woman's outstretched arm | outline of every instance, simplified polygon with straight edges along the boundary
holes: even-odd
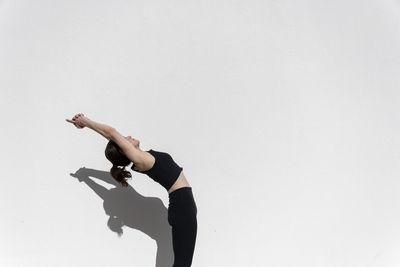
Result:
[[[103,136],[107,139],[109,140],[111,139],[111,135],[114,128],[108,125],[96,122],[86,117],[81,113],[75,115],[72,120],[70,120],[66,119],[66,121],[74,124],[77,128],[81,129],[85,127],[86,127],[90,128]]]
[[[103,124],[95,122],[86,117],[82,113],[78,113],[80,114],[75,115],[72,120],[65,119],[68,122],[73,123],[76,127],[80,129],[86,127],[90,128],[102,135],[106,138],[115,142],[122,150],[126,157],[130,159],[138,167],[143,165],[145,161],[144,157],[145,157],[144,153],[140,150],[136,148],[123,136],[115,129],[113,127]]]

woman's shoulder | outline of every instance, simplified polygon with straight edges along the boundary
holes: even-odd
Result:
[[[142,158],[141,162],[132,165],[132,169],[136,171],[145,172],[149,171],[150,170],[154,167],[156,160],[156,154],[154,150],[150,149],[150,150],[142,152]]]

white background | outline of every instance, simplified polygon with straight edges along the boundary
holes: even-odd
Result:
[[[64,120],[80,112],[96,121],[113,126],[123,134],[140,140],[142,150],[167,151],[181,167],[192,186],[198,209],[198,233],[192,267],[234,266],[315,267],[387,267],[400,265],[400,151],[399,101],[400,97],[400,4],[399,0],[279,1],[227,1],[216,0],[194,1],[2,1],[0,5],[0,109],[1,113],[0,266],[117,266],[170,267],[172,263],[169,226],[165,218],[168,199],[167,191],[145,175],[134,172],[129,191],[123,191],[105,182],[112,164],[103,156],[107,140],[89,128],[77,129]],[[135,226],[123,226],[121,236],[107,226],[110,208]],[[115,193],[104,200],[89,186],[88,179]],[[81,183],[73,176],[79,169],[87,179]],[[163,251],[156,265],[157,246]]]

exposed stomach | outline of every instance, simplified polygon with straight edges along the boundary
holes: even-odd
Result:
[[[177,189],[184,187],[190,187],[190,185],[186,179],[185,174],[184,176],[183,170],[182,170],[178,178],[174,183],[170,189],[168,190],[168,194],[172,193],[174,191]]]

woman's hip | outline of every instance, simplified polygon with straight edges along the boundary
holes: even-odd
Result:
[[[190,222],[197,222],[196,218],[197,214],[197,206],[193,194],[191,187],[182,187],[169,194],[168,220],[171,225],[181,222],[187,223]]]

